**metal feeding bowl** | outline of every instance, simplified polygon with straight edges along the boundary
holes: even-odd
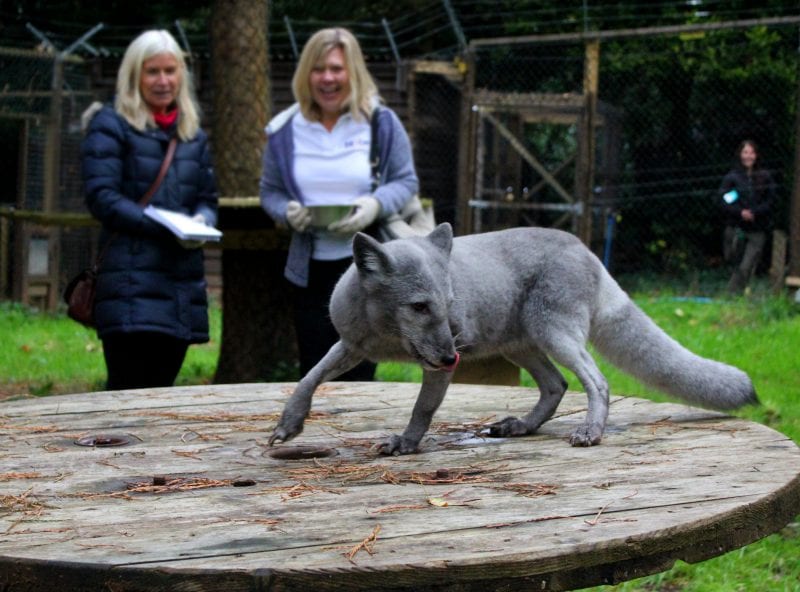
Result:
[[[309,210],[311,214],[311,225],[316,228],[324,228],[346,216],[352,210],[352,205],[324,205],[320,206],[309,206]]]

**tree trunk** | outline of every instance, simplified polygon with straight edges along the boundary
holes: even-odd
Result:
[[[268,49],[267,43],[268,3],[263,0],[215,0],[211,22],[214,127],[212,137],[215,166],[221,196],[232,197],[257,196],[262,152],[265,143],[264,128],[269,118]],[[290,311],[290,302],[282,275],[286,251],[278,247],[249,246],[242,241],[224,240],[222,259],[222,315],[223,323],[220,356],[215,377],[217,383],[249,382],[288,378],[286,370],[292,372],[296,365],[296,348]],[[221,208],[219,223],[228,240],[244,230],[261,234],[277,233],[270,219],[260,208]]]

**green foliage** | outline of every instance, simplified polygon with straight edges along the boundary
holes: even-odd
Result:
[[[786,228],[788,208],[783,205],[791,179],[795,139],[794,126],[797,83],[796,30],[792,27],[754,27],[746,29],[729,29],[679,36],[659,36],[603,42],[601,54],[600,98],[624,113],[623,166],[619,187],[621,221],[614,244],[617,268],[682,270],[705,265],[719,254],[721,223],[716,201],[719,182],[733,162],[735,148],[745,137],[755,140],[760,147],[761,164],[772,172],[778,186],[778,202],[773,208],[776,228]]]

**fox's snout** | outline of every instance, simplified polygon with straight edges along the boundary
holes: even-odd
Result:
[[[433,368],[448,371],[453,371],[458,363],[460,358],[459,354],[456,350],[451,336],[449,339],[444,339],[437,343],[428,345],[428,347],[423,346],[420,351],[428,364]]]
[[[440,369],[447,372],[453,372],[456,368],[460,360],[460,355],[457,351],[451,356],[449,355],[442,358],[441,360],[442,364]]]
[[[416,331],[416,336],[407,334],[406,349],[422,364],[429,369],[453,371],[458,363],[460,357],[456,349],[453,337],[446,323],[443,323],[435,329],[428,327],[426,331]]]

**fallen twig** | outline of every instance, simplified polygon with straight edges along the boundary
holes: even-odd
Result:
[[[345,554],[350,562],[355,564],[354,557],[362,550],[366,551],[369,555],[373,555],[375,553],[374,546],[377,541],[377,536],[381,529],[381,525],[377,524],[370,535],[352,548],[349,552]]]
[[[23,518],[12,523],[5,532],[8,533],[20,523],[29,518],[38,518],[48,506],[44,503],[34,498],[31,494],[33,489],[31,488],[19,495],[0,495],[0,509],[10,513],[17,512],[22,514]]]
[[[0,430],[4,430],[31,433],[49,433],[58,431],[59,427],[52,425],[39,426],[35,425],[29,426],[9,423],[0,423]]]
[[[506,490],[511,491],[521,496],[533,498],[548,495],[555,495],[558,489],[558,485],[552,484],[537,483],[533,484],[527,483],[510,483],[494,488],[495,489]]]
[[[600,517],[606,509],[612,503],[610,502],[601,507],[600,509],[596,515],[592,520],[584,520],[585,523],[591,526],[595,526],[599,521]]]
[[[35,479],[43,477],[40,473],[34,472],[24,473],[12,472],[7,473],[0,473],[0,481],[7,481],[21,479]]]
[[[274,487],[258,492],[249,495],[258,495],[276,493],[281,493],[281,501],[290,501],[305,496],[320,493],[330,493],[338,495],[344,492],[340,490],[312,485],[304,482],[300,482],[290,486]]]

